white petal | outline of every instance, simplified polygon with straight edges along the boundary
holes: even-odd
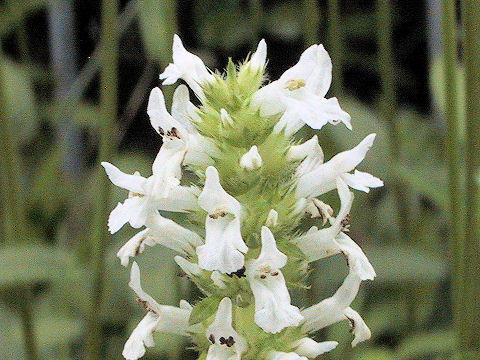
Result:
[[[206,211],[210,214],[215,214],[220,211],[229,213],[239,217],[241,214],[241,206],[239,202],[225,191],[221,186],[218,172],[212,165],[206,169],[206,178],[203,190],[198,199],[198,204]]]
[[[342,222],[346,217],[350,211],[353,201],[353,193],[349,191],[348,187],[341,178],[337,178],[336,182],[341,205],[340,211],[330,227],[315,231],[311,229],[305,234],[292,240],[304,253],[309,261],[314,261],[339,253],[341,250],[335,239],[342,229]]]
[[[213,139],[205,137],[199,134],[191,134],[188,139],[188,150],[184,159],[184,163],[188,165],[195,165],[203,167],[208,167],[214,163],[213,158],[219,157],[220,153],[218,149],[215,144]]]
[[[329,161],[319,166],[314,170],[300,177],[297,186],[297,196],[300,197],[307,197],[305,196],[315,197],[325,193],[335,188],[335,179],[340,176],[351,171],[365,158],[366,154],[373,144],[376,134],[370,134],[355,147],[350,150],[342,152],[336,155]]]
[[[110,180],[113,184],[117,186],[139,194],[145,194],[145,189],[146,179],[138,175],[132,175],[126,174],[121,171],[113,165],[107,162],[102,162],[101,164],[104,168]]]
[[[255,299],[255,312],[254,319],[256,324],[262,328],[265,332],[272,333],[277,333],[281,331],[286,327],[295,326],[299,325],[303,318],[298,308],[290,304],[290,297],[286,298],[284,294],[288,293],[288,289],[280,283],[285,281],[282,275],[275,284],[270,284],[266,287],[258,281],[251,281],[250,283]]]
[[[312,339],[306,337],[296,342],[295,346],[296,346],[295,352],[300,355],[308,357],[313,359],[322,354],[330,351],[336,348],[339,343],[335,341],[317,342]]]
[[[250,65],[254,70],[258,70],[263,68],[265,66],[267,53],[267,47],[266,43],[264,39],[262,39],[259,43],[255,52],[251,57],[250,61]]]
[[[192,124],[191,120],[198,121],[200,119],[197,113],[197,109],[190,101],[189,92],[187,87],[182,84],[177,87],[173,95],[171,112],[174,119],[178,121],[186,129],[188,133],[192,134],[196,134],[197,130],[193,124]]]
[[[270,116],[281,113],[285,111],[286,107],[282,99],[281,89],[279,83],[275,81],[259,89],[252,97],[252,103],[251,103],[254,108],[260,108],[260,116]]]
[[[207,329],[206,336],[209,340],[213,338],[215,342],[210,348],[216,348],[218,353],[221,354],[225,353],[225,350],[231,350],[239,355],[248,349],[245,339],[236,332],[232,326],[232,303],[229,297],[225,297],[220,301],[215,318],[211,325]],[[234,341],[233,346],[220,345],[218,340],[222,337],[225,339],[232,337]]]
[[[234,218],[230,215],[214,219],[207,215],[205,228],[206,232],[205,245],[198,246],[196,250],[198,257],[200,268],[211,271],[216,270],[227,274],[235,272],[244,266],[244,257],[242,253],[246,253],[248,249],[241,236],[240,227],[240,222],[238,218]]]
[[[230,126],[234,124],[234,122],[232,118],[224,108],[223,108],[221,109],[220,110],[220,116],[223,126]]]
[[[346,173],[341,176],[347,184],[351,187],[357,190],[363,191],[367,193],[370,191],[370,188],[374,188],[381,187],[384,185],[383,181],[376,177],[368,173],[355,170],[354,174]]]
[[[255,260],[251,260],[247,265],[247,277],[255,299],[255,323],[261,327],[264,331],[271,333],[277,333],[289,326],[297,326],[303,318],[298,308],[290,304],[291,300],[282,272],[278,269],[286,265],[287,257],[277,249],[275,240],[270,230],[265,225],[262,229],[262,248],[259,257]]]
[[[165,105],[165,100],[162,91],[157,87],[151,91],[147,108],[147,114],[149,115],[151,124],[154,129],[160,134],[162,135],[171,131],[174,127],[183,139],[187,135],[187,131],[183,125],[178,121],[171,116],[168,112]]]
[[[304,160],[308,156],[312,156],[319,160],[321,165],[324,158],[323,152],[319,144],[317,135],[314,135],[311,139],[299,145],[294,145],[289,148],[287,155],[287,160],[292,161],[299,161]]]
[[[355,337],[352,343],[352,347],[354,347],[359,343],[364,341],[370,339],[371,335],[371,331],[366,324],[359,314],[354,310],[349,307],[344,311],[345,316],[347,317],[350,322],[352,326],[352,331]]]
[[[177,35],[174,35],[173,46],[172,48],[173,52],[173,67],[171,63],[160,76],[160,79],[165,79],[164,84],[171,84],[175,82],[181,77],[201,99],[203,96],[201,84],[207,81],[211,81],[213,77],[205,66],[202,60],[197,56],[189,52],[185,49],[181,40]]]
[[[155,202],[155,205],[157,209],[165,211],[179,212],[183,212],[194,211],[199,209],[197,200],[198,198],[198,190],[194,187],[176,186],[171,189],[167,198],[163,198]]]
[[[174,259],[175,261],[179,266],[187,275],[192,276],[197,276],[201,275],[202,271],[202,269],[196,264],[190,262],[184,258],[180,256],[175,256]]]
[[[277,123],[274,127],[273,132],[278,133],[284,132],[285,136],[289,137],[293,135],[304,126],[304,122],[301,117],[296,110],[297,105],[301,111],[308,111],[301,108],[305,106],[300,103],[296,103],[292,106],[289,106],[283,114]]]
[[[136,293],[141,300],[146,302],[151,309],[158,314],[161,310],[161,306],[149,295],[142,289],[141,285],[140,274],[140,270],[137,263],[133,261],[130,276],[130,280],[129,285],[132,290]]]
[[[158,319],[155,331],[175,334],[184,336],[188,336],[189,324],[189,319],[191,312],[192,308],[185,308],[185,304],[183,304],[184,308],[165,305],[160,305],[160,310],[158,314]]]
[[[184,141],[179,139],[169,139],[165,138],[163,144],[152,165],[152,171],[153,175],[147,181],[147,185],[149,189],[149,195],[160,198],[167,197],[171,189],[179,185],[182,174],[182,165],[186,151],[186,145]]]
[[[265,226],[270,227],[275,227],[278,223],[278,213],[276,210],[272,209],[269,212],[269,213],[265,222]]]
[[[117,257],[121,260],[121,264],[126,267],[129,263],[129,258],[137,255],[138,254],[143,253],[145,245],[144,241],[147,237],[149,233],[150,229],[147,228],[141,231],[134,236],[123,246],[121,248],[117,253]]]
[[[256,261],[260,264],[267,264],[273,269],[279,269],[285,266],[287,262],[287,256],[278,250],[274,237],[272,233],[268,227],[263,226],[261,230],[261,234],[262,248],[259,256]]]
[[[371,264],[365,254],[362,250],[349,236],[342,232],[341,232],[335,240],[338,245],[340,249],[345,255],[347,257],[349,266],[352,272],[356,273],[360,278],[362,280],[372,280],[375,278],[376,274]]]
[[[146,353],[145,347],[150,347],[154,346],[153,336],[152,335],[158,320],[158,316],[152,312],[148,312],[144,318],[140,322],[134,330],[125,344],[122,354],[126,360],[136,360],[142,357]]]
[[[322,301],[320,303],[304,309],[301,313],[304,317],[305,321],[302,327],[303,331],[310,332],[318,330],[345,319],[344,311],[351,303],[357,295],[361,281],[359,277],[354,273],[350,272],[345,279],[343,283],[333,296]]]
[[[196,233],[181,226],[169,219],[162,217],[157,211],[147,219],[146,224],[150,229],[145,244],[153,247],[156,243],[176,251],[183,255],[192,254],[195,252],[195,248],[203,244],[202,238]]]
[[[125,223],[129,222],[132,227],[139,228],[145,225],[146,218],[151,210],[149,206],[148,199],[147,197],[139,197],[135,196],[125,200],[123,204],[119,202],[110,214],[108,222],[109,231],[113,234],[119,230]]]
[[[250,171],[258,168],[262,166],[262,159],[258,151],[257,145],[256,147],[255,145],[251,147],[249,151],[242,156],[240,160],[240,166],[246,170]]]
[[[169,64],[166,68],[162,74],[160,74],[160,79],[164,80],[162,84],[165,85],[171,85],[178,81],[178,79],[182,77],[182,72],[180,68],[177,65],[173,64]]]
[[[288,70],[280,77],[280,81],[285,82],[289,80],[301,79],[306,81],[306,87],[318,96],[324,97],[330,87],[332,76],[332,65],[330,57],[322,45],[312,45],[303,52],[298,63]]]

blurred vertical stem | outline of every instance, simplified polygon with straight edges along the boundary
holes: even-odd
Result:
[[[381,84],[380,112],[389,125],[390,147],[391,156],[393,160],[391,163],[391,173],[395,175],[395,165],[401,158],[401,146],[399,134],[399,129],[397,125],[398,109],[396,94],[396,76],[392,42],[393,38],[392,8],[391,4],[391,0],[377,0],[376,5],[378,22],[377,26],[378,46],[378,62]],[[411,232],[407,189],[396,176],[392,186],[396,201],[400,231],[400,237],[410,242],[414,239]],[[416,303],[414,297],[410,294],[416,290],[409,288],[405,290],[407,302],[408,315],[408,329],[412,331],[416,324]]]
[[[21,161],[19,154],[18,147],[14,134],[13,125],[7,114],[7,103],[5,90],[4,69],[0,68],[0,147],[2,150],[2,156],[0,156],[0,163],[1,165],[0,174],[2,189],[3,209],[2,207],[3,223],[3,234],[5,238],[5,242],[15,242],[23,240],[25,216],[21,191],[20,165]]]
[[[393,35],[392,14],[392,10],[390,0],[377,0],[378,34],[378,62],[381,84],[380,112],[387,121],[389,127],[390,147],[392,159],[399,160],[401,153],[401,147],[398,127],[396,122],[398,115],[396,92],[395,69],[393,54],[392,39]],[[406,199],[404,186],[397,180],[393,186],[398,207],[399,217],[399,222],[403,237],[410,239],[410,233],[408,211],[408,205]]]
[[[446,103],[446,114],[447,134],[446,153],[448,164],[448,183],[450,199],[450,231],[451,243],[452,285],[454,316],[454,323],[458,330],[460,329],[459,308],[462,290],[462,264],[460,260],[464,245],[463,232],[464,219],[461,206],[463,197],[460,191],[461,173],[462,170],[460,152],[460,126],[458,116],[457,85],[458,81],[457,76],[457,43],[456,0],[443,0],[442,17],[443,41],[443,52],[445,79],[445,86],[446,94],[451,94]]]
[[[304,19],[303,23],[304,25],[304,36],[306,44],[309,46],[317,43],[318,39],[318,33],[320,25],[320,11],[319,6],[317,0],[304,0],[304,11],[303,9]]]
[[[6,113],[6,108],[4,71],[0,66],[0,147],[3,151],[0,157],[0,173],[2,192],[3,206],[2,211],[3,217],[3,234],[5,241],[11,243],[26,240],[24,239],[25,229],[25,216],[20,186],[20,158],[16,141],[12,127],[12,124]],[[27,360],[35,360],[39,359],[32,317],[33,313],[30,289],[26,288],[24,293],[18,296],[19,300],[19,307],[23,329]]]
[[[33,316],[33,302],[31,290],[30,288],[26,287],[22,292],[21,296],[20,313],[24,335],[25,347],[26,356],[27,360],[36,360],[40,359],[37,348],[37,344],[35,335],[34,331]]]
[[[464,47],[464,57],[466,73],[466,188],[467,199],[465,242],[465,249],[463,253],[464,273],[463,293],[461,310],[462,314],[461,319],[460,347],[464,359],[480,359],[480,303],[477,298],[480,291],[480,185],[479,177],[480,173],[480,25],[480,2],[476,0],[464,0],[463,5],[463,14],[465,34]]]
[[[328,8],[328,15],[327,19],[328,27],[327,31],[333,67],[332,91],[335,96],[339,96],[343,86],[342,69],[342,53],[343,55],[342,44],[343,38],[341,28],[341,21],[340,0],[328,0],[327,4]]]
[[[115,123],[117,114],[118,64],[118,32],[116,28],[116,18],[119,7],[118,0],[103,0],[101,9],[102,27],[101,39],[102,43],[100,85],[100,109],[102,122],[100,132],[100,147],[98,157],[99,161],[112,161],[115,149],[113,135],[115,131]],[[88,328],[86,350],[87,360],[102,359],[102,305],[104,285],[105,270],[104,255],[108,237],[106,225],[110,208],[110,182],[99,166],[97,182],[98,186],[96,199],[97,207],[95,216],[91,241],[93,279],[92,300],[88,322]]]

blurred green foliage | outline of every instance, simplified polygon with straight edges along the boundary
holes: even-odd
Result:
[[[409,109],[403,109],[398,118],[401,142],[401,159],[392,159],[388,147],[387,124],[372,105],[365,105],[355,98],[345,97],[340,101],[353,118],[354,133],[339,127],[324,129],[318,134],[326,155],[350,148],[371,131],[378,134],[375,146],[361,167],[385,180],[386,186],[367,197],[359,192],[352,213],[352,237],[364,247],[378,274],[377,279],[364,285],[358,303],[373,334],[372,340],[352,350],[344,325],[339,324],[320,334],[318,339],[339,340],[339,348],[323,357],[327,359],[381,360],[450,359],[453,349],[449,287],[446,215],[447,204],[446,175],[443,153],[444,130],[432,115],[421,115]],[[50,90],[54,84],[50,68],[23,61],[5,51],[0,58],[5,75],[3,84],[7,118],[14,126],[14,132],[22,157],[22,185],[27,215],[28,238],[0,246],[0,359],[25,357],[16,289],[30,288],[34,295],[34,327],[42,359],[81,359],[85,335],[85,320],[88,313],[90,285],[88,230],[92,222],[92,209],[96,199],[93,169],[88,162],[93,155],[86,150],[86,165],[80,178],[73,179],[65,173],[63,149],[59,146],[59,114],[62,99],[55,99]],[[134,304],[134,295],[128,287],[128,272],[115,257],[116,250],[135,232],[126,229],[111,237],[111,244],[107,250],[105,305],[98,317],[103,327],[105,359],[118,359],[125,340],[144,312]],[[257,41],[258,34],[250,8],[240,1],[195,0],[192,11],[200,52],[209,53],[213,49],[228,54]],[[143,288],[161,303],[175,305],[180,298],[192,299],[194,291],[178,276],[172,253],[157,246],[137,259],[141,263]],[[162,67],[170,60],[171,33],[176,26],[174,1],[143,0],[138,11],[138,30],[146,53]],[[302,1],[280,1],[269,5],[264,9],[261,33],[279,42],[302,41]],[[321,262],[312,277],[312,291],[295,293],[298,303],[318,301],[332,293],[345,275],[340,266],[341,259],[336,258]],[[47,10],[48,1],[27,1],[19,2],[5,1],[0,6],[0,35],[4,38],[15,35],[30,14]],[[72,117],[67,120],[81,129],[87,148],[96,143],[99,124],[98,107],[94,99],[86,97],[73,105]],[[375,20],[372,14],[360,11],[342,18],[344,36],[349,40],[373,38],[375,31]],[[157,335],[157,346],[147,353],[146,359],[194,358],[194,352],[189,350],[181,338]],[[401,238],[395,201],[390,184],[401,181],[409,191],[404,195],[408,202],[414,235],[412,239]],[[152,154],[129,148],[121,150],[115,162],[123,171],[149,173]],[[430,82],[435,101],[442,110],[449,96],[458,96],[464,105],[463,79],[456,94],[445,95],[440,59],[431,65]],[[348,56],[343,56],[346,65],[352,64],[375,71],[373,56],[349,49]],[[114,189],[112,206],[126,195],[120,189]],[[141,135],[151,142],[161,142],[152,131]],[[311,137],[310,131],[303,130],[298,137]],[[334,206],[336,199],[333,195],[329,202]],[[391,173],[390,163],[398,164]]]

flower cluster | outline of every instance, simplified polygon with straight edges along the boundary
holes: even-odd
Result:
[[[185,49],[179,37],[175,35],[173,45],[173,61],[160,76],[166,86],[183,79],[198,99],[199,107],[190,102],[188,86],[179,85],[174,94],[171,112],[167,111],[161,90],[156,88],[151,91],[147,110],[151,123],[163,142],[152,168],[152,176],[127,175],[110,163],[102,163],[111,181],[116,185],[129,191],[128,198],[111,212],[108,225],[112,234],[128,223],[135,228],[145,227],[117,252],[123,266],[128,266],[130,257],[138,256],[148,246],[159,244],[179,252],[174,261],[206,296],[193,306],[182,300],[179,307],[160,305],[141,288],[139,266],[133,261],[130,285],[147,312],[126,343],[123,354],[129,360],[142,358],[147,348],[154,345],[153,332],[167,332],[189,336],[200,353],[199,359],[213,360],[254,359],[280,360],[313,358],[336,347],[335,341],[317,342],[308,337],[313,332],[343,320],[349,320],[354,336],[353,345],[370,338],[370,331],[358,313],[350,307],[363,280],[373,280],[375,272],[361,248],[347,235],[349,215],[353,199],[351,188],[366,192],[384,184],[378,178],[355,169],[365,157],[376,135],[370,134],[354,148],[340,153],[326,161],[316,136],[300,144],[293,136],[305,124],[317,130],[328,124],[343,124],[351,130],[350,116],[342,110],[336,98],[325,98],[331,82],[332,65],[328,54],[322,45],[313,45],[302,54],[297,64],[288,70],[277,80],[265,85],[266,45],[262,39],[253,55],[237,67],[230,59],[224,74],[213,72],[206,68],[201,59]],[[343,283],[333,296],[302,310],[292,303],[288,287],[305,287],[310,263],[335,254],[344,254],[350,270]],[[333,209],[317,197],[332,190],[337,190],[341,205],[335,217]],[[303,233],[301,223],[307,214],[318,221],[318,225]],[[187,170],[197,181],[187,184],[181,176]],[[176,222],[168,217],[174,212],[181,213]]]

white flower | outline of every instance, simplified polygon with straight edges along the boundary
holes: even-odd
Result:
[[[186,82],[199,98],[203,98],[202,84],[215,80],[213,76],[205,66],[202,60],[197,56],[189,52],[185,49],[181,40],[178,35],[174,35],[172,51],[173,63],[169,64],[162,74],[160,75],[160,79],[164,80],[163,85],[169,85],[174,83],[181,78]]]
[[[252,70],[257,71],[261,70],[265,67],[266,61],[267,51],[267,47],[266,43],[264,39],[262,39],[259,43],[255,52],[251,57],[249,63],[250,66]]]
[[[265,222],[265,226],[269,227],[275,227],[278,223],[278,213],[276,210],[272,209],[271,209],[268,214],[267,218]]]
[[[324,159],[323,151],[319,144],[317,134],[309,140],[299,145],[294,145],[289,148],[287,155],[287,159],[290,161],[302,161],[300,165],[297,167],[295,175],[298,177],[308,173],[323,163]]]
[[[181,335],[188,335],[188,330],[189,326],[188,321],[192,308],[187,302],[181,301],[179,308],[171,306],[159,305],[153,298],[143,291],[140,281],[140,271],[136,262],[133,262],[131,272],[131,277],[129,285],[139,297],[138,302],[148,310],[147,314],[140,322],[134,330],[125,345],[122,354],[128,360],[135,360],[141,358],[145,353],[145,347],[150,347],[154,346],[153,335],[154,331],[166,332]]]
[[[261,231],[262,247],[260,255],[257,259],[249,261],[247,265],[247,275],[255,300],[255,323],[261,327],[264,331],[271,333],[277,333],[286,327],[291,326],[297,326],[303,318],[298,308],[290,304],[291,299],[282,273],[279,269],[285,266],[287,262],[287,256],[278,250],[273,235],[269,229],[264,226]]]
[[[379,179],[369,174],[363,172],[357,171],[353,174],[348,174],[365,158],[366,154],[373,144],[376,134],[370,134],[355,147],[350,150],[342,152],[336,155],[330,160],[301,175],[298,180],[296,191],[298,197],[315,197],[323,194],[335,188],[335,182],[336,178],[341,177],[350,186],[355,189],[368,192],[370,188],[383,186],[383,182]]]
[[[275,114],[284,113],[275,127],[275,132],[284,130],[288,136],[298,131],[305,123],[314,129],[320,129],[328,122],[335,124],[341,121],[351,130],[350,116],[341,109],[336,98],[324,99],[331,83],[332,73],[332,66],[330,58],[323,45],[313,45],[304,51],[296,65],[289,69],[277,80],[258,90],[253,99],[253,105],[259,107],[262,116],[270,116]]]
[[[305,356],[301,356],[295,352],[290,352],[288,353],[284,352],[272,351],[267,354],[267,359],[270,360],[308,360]]]
[[[368,340],[371,336],[371,332],[370,330],[360,315],[356,311],[349,307],[345,309],[344,313],[348,320],[349,320],[354,338],[352,342],[352,346],[355,347],[359,343]]]
[[[230,126],[234,124],[234,122],[232,118],[224,108],[223,108],[221,109],[220,110],[220,116],[223,126]]]
[[[336,348],[339,343],[335,341],[317,342],[312,339],[306,337],[301,339],[294,344],[295,348],[295,352],[300,355],[313,359],[322,354],[330,351]]]
[[[292,240],[302,251],[307,256],[307,260],[312,262],[336,254],[343,253],[346,257],[351,271],[357,274],[361,280],[373,280],[376,274],[372,266],[359,246],[347,235],[341,231],[344,226],[344,220],[350,211],[353,200],[353,194],[341,178],[337,178],[337,188],[341,203],[340,211],[330,227],[319,230],[314,226],[305,234]]]
[[[117,255],[120,259],[123,266],[127,266],[130,258],[142,253],[146,245],[151,246],[159,244],[176,251],[183,255],[194,255],[196,247],[203,244],[203,240],[198,234],[179,225],[173,221],[163,217],[158,212],[154,212],[146,219],[146,224],[147,228],[138,233],[133,237],[118,251]]]
[[[180,256],[175,256],[174,259],[175,261],[179,266],[187,275],[192,276],[199,276],[202,274],[202,270],[197,264],[190,262],[184,258]]]
[[[163,138],[164,145],[170,141],[175,141],[184,147],[184,152],[182,160],[185,164],[207,166],[213,164],[212,157],[217,155],[218,151],[212,141],[200,135],[192,122],[197,122],[201,121],[197,113],[195,106],[190,102],[188,90],[185,85],[179,85],[174,93],[172,103],[172,115],[169,114],[166,108],[163,93],[159,88],[154,88],[150,94],[147,110],[152,126]]]
[[[219,175],[216,169],[210,166],[206,170],[206,178],[204,188],[198,199],[199,206],[209,213],[206,218],[206,232],[205,245],[197,247],[197,253],[200,267],[209,271],[217,270],[223,273],[232,273],[243,267],[244,263],[244,257],[242,253],[246,253],[248,249],[242,238],[240,228],[240,219],[242,212],[242,206],[237,200],[226,192],[222,187],[219,180]]]
[[[147,217],[157,210],[180,212],[184,212],[194,210],[198,208],[195,189],[178,185],[178,179],[177,166],[180,167],[180,160],[174,149],[164,146],[161,149],[156,162],[153,167],[153,175],[148,178],[144,178],[137,173],[134,175],[125,174],[113,165],[107,162],[101,163],[113,184],[130,191],[129,198],[122,203],[118,203],[109,216],[108,226],[111,233],[117,232],[125,223],[129,222],[132,227],[139,228],[145,225]],[[164,168],[158,167],[160,158],[165,158],[166,163]]]
[[[213,323],[209,326],[206,332],[207,337],[211,343],[208,350],[206,360],[240,360],[241,356],[248,348],[245,339],[234,330],[232,326],[232,303],[229,297],[224,297],[220,303]]]
[[[349,307],[356,296],[358,292],[361,281],[357,274],[350,272],[345,279],[343,283],[333,296],[322,301],[320,303],[307,308],[302,311],[305,321],[302,327],[302,331],[309,332],[316,331],[343,320],[349,320],[352,327],[355,338],[351,345],[354,346],[359,342],[370,338],[370,331],[359,314]]]
[[[305,212],[311,215],[311,218],[321,218],[322,220],[322,224],[325,225],[328,220],[332,217],[333,213],[333,209],[327,204],[323,202],[316,198],[312,198],[314,199],[309,200],[305,209]]]
[[[262,166],[262,159],[258,151],[257,145],[256,147],[255,145],[251,147],[249,151],[242,156],[240,160],[240,166],[244,169],[248,171],[254,170]]]

